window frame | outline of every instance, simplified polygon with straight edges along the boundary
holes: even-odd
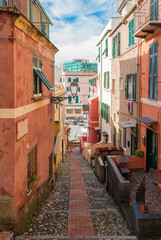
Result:
[[[42,82],[40,78],[38,76],[34,71],[34,69],[38,69],[38,70],[42,71],[42,60],[39,58],[35,56],[33,56],[33,92],[34,98],[42,97]],[[35,61],[36,59],[36,63]]]

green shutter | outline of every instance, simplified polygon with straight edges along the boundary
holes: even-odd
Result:
[[[129,46],[131,46],[131,20],[129,23]]]
[[[68,92],[68,87],[66,89]]]
[[[78,92],[80,92],[80,87],[78,87]]]
[[[71,78],[68,78],[68,82],[71,82]]]
[[[108,37],[106,40],[106,50],[105,55],[107,58],[108,54]]]
[[[71,103],[71,96],[69,94],[68,99],[68,103]]]
[[[107,88],[109,89],[110,82],[109,75],[109,70],[107,73]]]
[[[75,101],[75,103],[78,103],[79,101],[79,96],[77,94]]]
[[[76,82],[79,82],[79,78],[76,78]]]
[[[125,78],[125,98],[128,99],[128,75],[126,75]]]
[[[89,87],[89,93],[91,91],[91,87]]]
[[[134,31],[134,19],[132,19],[131,26],[131,39],[132,37],[131,42],[133,46],[134,43],[134,35],[133,37]]]
[[[104,112],[103,116],[106,121],[106,104],[104,104]]]
[[[103,119],[103,105],[105,104],[101,103],[101,116]]]
[[[118,31],[117,36],[117,55],[120,55],[120,33]]]
[[[106,72],[104,72],[104,88],[106,88]]]
[[[137,74],[135,74],[137,73],[133,74],[133,100],[136,100],[136,84],[137,78]]]
[[[113,37],[112,42],[112,56],[114,59],[115,55],[115,37]]]
[[[110,106],[106,105],[106,122],[109,122],[109,107]]]

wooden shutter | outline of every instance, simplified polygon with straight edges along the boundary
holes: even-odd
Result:
[[[114,59],[115,55],[115,37],[113,37],[112,40],[112,56]]]
[[[131,20],[129,23],[129,46],[131,46]]]
[[[107,73],[107,88],[109,89],[110,82],[109,75],[109,70]]]
[[[134,39],[135,40],[133,35],[134,33],[134,19],[132,19],[131,22],[131,45],[135,44],[134,43]]]
[[[104,104],[104,112],[103,116],[106,121],[106,104]]]
[[[106,50],[105,55],[107,58],[108,54],[108,37],[106,40]]]
[[[76,96],[75,102],[78,103],[79,101],[79,96]]]
[[[128,99],[128,75],[126,75],[125,78],[125,98]]]
[[[117,55],[120,55],[120,33],[118,31],[117,36]]]
[[[133,100],[136,100],[136,86],[137,74],[135,74],[137,73],[133,74]]]
[[[104,72],[104,88],[106,88],[106,72]]]
[[[103,105],[105,104],[101,103],[101,116],[103,119]]]
[[[110,106],[106,105],[106,122],[109,122],[109,107]]]

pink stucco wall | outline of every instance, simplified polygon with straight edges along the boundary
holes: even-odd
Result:
[[[49,177],[49,156],[54,150],[54,105],[50,104],[50,96],[51,92],[42,83],[43,96],[41,99],[33,100],[33,56],[36,56],[42,59],[42,70],[50,82],[50,83],[54,84],[54,67],[53,69],[55,49],[52,51],[33,40],[17,28],[13,27],[15,16],[6,13],[0,14],[0,22],[4,23],[0,26],[1,36],[7,37],[9,36],[16,37],[16,39],[12,40],[6,38],[1,39],[0,50],[1,54],[0,63],[0,77],[1,75],[0,87],[1,91],[0,96],[0,109],[17,109],[21,107],[19,117],[2,118],[0,115],[0,164],[1,168],[0,179],[0,194],[14,195],[15,205],[14,209],[16,214],[27,198],[27,176],[28,172],[27,165],[27,155],[36,144],[37,146],[37,176],[42,176],[36,187],[38,187],[44,183]],[[17,141],[17,123],[25,119],[28,119],[28,133]],[[39,102],[45,102],[44,106],[23,113],[32,103],[34,107]]]

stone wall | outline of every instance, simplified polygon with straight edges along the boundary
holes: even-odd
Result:
[[[160,239],[161,237],[161,214],[143,214],[138,203],[134,202],[133,202],[132,206],[131,215],[131,226],[134,232],[138,237],[138,239],[150,239]]]
[[[130,202],[130,183],[128,180],[124,180],[124,179],[114,162],[111,157],[107,157],[107,161],[106,159],[107,165],[106,171],[107,177],[107,188],[109,192],[110,192],[114,199],[117,204],[128,203]]]

